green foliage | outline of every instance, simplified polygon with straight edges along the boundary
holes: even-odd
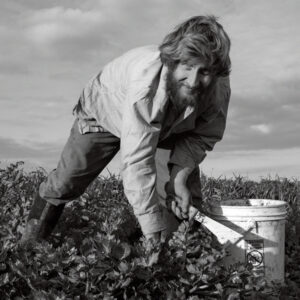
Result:
[[[209,232],[199,224],[183,223],[166,244],[155,244],[142,238],[141,232],[123,193],[121,180],[114,176],[96,179],[79,199],[67,205],[63,215],[54,233],[48,242],[44,242],[22,248],[17,243],[21,236],[33,197],[46,174],[42,169],[27,174],[22,171],[22,162],[11,165],[4,170],[0,170],[0,267],[0,299],[40,299],[44,300],[75,299],[185,299],[193,300],[202,299],[298,299],[300,295],[299,247],[296,242],[296,222],[299,218],[299,181],[284,179],[263,179],[258,183],[239,177],[232,179],[218,179],[202,177],[204,200],[203,206],[207,208],[208,200],[218,201],[222,199],[262,198],[285,199],[289,205],[289,214],[287,224],[286,259],[286,286],[277,285],[267,286],[263,277],[258,277],[252,272],[251,267],[236,265],[228,269],[222,265],[222,258],[227,254]]]

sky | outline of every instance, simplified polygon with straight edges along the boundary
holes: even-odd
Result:
[[[232,92],[226,130],[223,140],[216,145],[214,151],[210,152],[201,167],[205,174],[216,177],[222,176],[229,177],[239,175],[254,179],[265,177],[278,177],[300,178],[300,34],[300,0],[255,0],[249,1],[233,0],[87,0],[1,0],[0,5],[0,160],[2,165],[19,160],[27,162],[28,166],[41,166],[48,171],[55,168],[73,122],[72,110],[84,86],[107,62],[132,48],[149,44],[159,44],[167,33],[183,20],[196,15],[216,15],[232,41],[231,56],[232,63],[231,84]],[[107,167],[111,173],[119,173],[119,156]]]

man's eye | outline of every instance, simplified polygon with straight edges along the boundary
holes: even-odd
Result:
[[[189,69],[189,70],[193,68],[193,65],[187,60],[182,60],[180,63],[184,69]]]
[[[185,69],[188,70],[192,70],[193,67],[190,65],[185,65]]]
[[[206,69],[204,69],[200,71],[201,74],[207,76],[205,75],[210,75],[211,74],[210,70]]]

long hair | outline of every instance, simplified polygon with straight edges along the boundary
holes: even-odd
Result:
[[[229,75],[231,70],[231,63],[229,55],[230,47],[230,40],[227,34],[214,16],[196,16],[191,18],[179,25],[170,33],[165,37],[159,48],[162,62],[168,66],[173,67],[179,62],[187,61],[191,58],[195,58],[200,57],[206,59],[214,70],[216,75],[224,77]]]

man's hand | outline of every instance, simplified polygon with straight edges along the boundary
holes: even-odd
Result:
[[[167,197],[167,201],[171,201],[171,209],[174,214],[180,219],[189,219],[189,208],[191,204],[192,197],[191,193],[187,187],[187,180],[189,176],[193,170],[192,168],[183,168],[179,166],[174,165],[171,172],[170,179],[166,186]]]
[[[154,243],[167,241],[171,236],[173,232],[177,230],[179,225],[179,222],[177,218],[175,218],[175,215],[166,208],[162,206],[163,214],[163,218],[166,225],[166,229],[159,232],[150,233],[145,235],[146,239],[150,240],[151,238]]]

